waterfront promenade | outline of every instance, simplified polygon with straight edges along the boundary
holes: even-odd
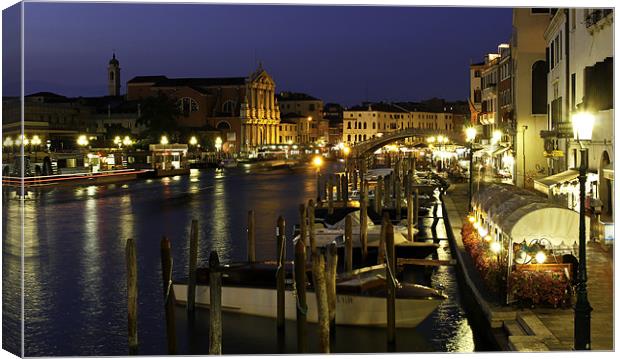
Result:
[[[481,278],[464,248],[461,238],[462,219],[467,216],[467,184],[452,184],[444,198],[445,204],[454,236],[454,247],[458,253],[455,254],[464,273],[465,280],[463,284],[471,287],[471,291],[491,326],[495,332],[498,343],[503,350],[534,351],[573,350],[573,326],[574,312],[572,308],[560,309],[538,307],[531,309],[521,309],[516,306],[501,306],[485,288]],[[613,246],[590,241],[587,248],[588,292],[589,301],[592,307],[591,336],[592,350],[613,350]]]

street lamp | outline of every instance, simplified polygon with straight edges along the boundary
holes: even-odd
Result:
[[[582,112],[572,116],[572,124],[574,135],[574,139],[579,143],[581,160],[579,170],[580,204],[579,217],[579,259],[577,279],[576,300],[574,318],[574,349],[579,350],[591,350],[591,314],[592,309],[589,303],[587,293],[586,241],[585,204],[585,185],[587,177],[588,159],[588,149],[583,146],[583,141],[590,141],[592,138],[592,131],[594,123],[594,115]]]
[[[31,145],[35,146],[34,153],[35,153],[35,157],[34,161],[36,162],[37,160],[37,153],[38,147],[41,143],[41,141],[38,135],[34,135],[30,141]]]
[[[77,144],[82,147],[87,146],[89,143],[88,139],[86,135],[80,135],[77,140]]]
[[[118,146],[119,150],[120,150],[122,143],[122,141],[120,137],[121,136],[117,136],[115,137],[113,142]]]
[[[168,144],[169,143],[168,139],[166,135],[163,135],[160,140],[160,144],[164,145],[164,146]]]
[[[473,143],[477,135],[477,131],[475,127],[469,127],[465,129],[466,139],[469,143],[469,153],[470,157],[469,170],[469,179],[468,202],[468,207],[470,213],[472,209],[471,201],[472,203],[472,197],[473,175]]]
[[[131,146],[133,144],[133,140],[130,140],[132,139],[128,136],[125,136],[122,142],[123,146]]]
[[[222,141],[221,137],[218,136],[215,140],[215,147],[217,152],[219,152],[221,150],[222,146]]]
[[[502,131],[500,130],[496,130],[492,132],[491,144],[495,145],[496,144],[500,141],[503,135]]]

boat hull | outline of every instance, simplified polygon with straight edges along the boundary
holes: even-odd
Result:
[[[387,320],[387,307],[386,298],[360,295],[337,294],[336,323],[340,325],[367,326],[386,326]],[[275,289],[246,287],[222,286],[222,310],[225,311],[257,316],[275,318],[277,293]],[[403,328],[411,328],[415,327],[433,312],[442,300],[437,298],[396,298],[396,327]],[[296,320],[296,301],[295,292],[288,289],[285,293],[285,318],[289,320]],[[318,320],[318,316],[315,292],[306,292],[306,300],[308,308],[307,317],[308,322],[315,324]],[[210,291],[208,285],[197,285],[195,301],[197,306],[209,307],[210,301]],[[178,303],[186,303],[187,293],[187,285],[178,283],[173,286]]]

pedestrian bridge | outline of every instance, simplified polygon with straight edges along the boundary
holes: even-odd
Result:
[[[359,158],[366,157],[382,147],[391,143],[409,138],[415,138],[419,139],[419,142],[413,144],[426,143],[426,138],[430,136],[437,136],[441,135],[446,136],[450,139],[450,143],[455,144],[465,144],[461,137],[462,137],[462,133],[453,131],[444,131],[432,129],[408,128],[393,132],[387,133],[379,137],[374,137],[365,141],[356,143],[355,145],[351,146],[351,151],[352,157]]]

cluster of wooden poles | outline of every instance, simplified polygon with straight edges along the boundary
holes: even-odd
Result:
[[[294,275],[296,306],[297,348],[299,353],[308,353],[307,330],[307,312],[306,293],[307,285],[306,264],[311,260],[313,285],[317,301],[319,336],[319,352],[329,353],[336,322],[336,272],[338,261],[336,245],[332,243],[328,248],[317,248],[314,228],[315,208],[326,204],[321,199],[326,197],[329,214],[334,213],[333,188],[337,188],[337,199],[344,208],[348,204],[348,172],[353,174],[353,190],[358,187],[358,173],[354,168],[343,175],[330,175],[323,188],[318,176],[319,194],[317,204],[312,200],[299,206],[300,222],[300,236],[295,246]],[[413,223],[417,223],[417,191],[412,186],[415,162],[409,161],[403,181],[399,175],[402,170],[400,158],[396,162],[393,174],[385,178],[379,177],[375,189],[375,211],[379,213],[385,208],[391,207],[393,197],[397,220],[400,216],[401,186],[405,183],[407,201],[408,239],[413,241]],[[395,290],[397,283],[392,274],[396,272],[396,264],[393,226],[387,212],[383,211],[378,258],[378,263],[386,263],[387,348],[394,348],[396,335],[395,322]],[[210,315],[209,355],[222,355],[222,315],[221,296],[222,270],[217,252],[211,251],[209,259]],[[177,349],[174,306],[176,302],[172,281],[172,261],[170,240],[164,236],[161,241],[162,284],[164,299],[168,354],[177,354]],[[126,244],[128,315],[128,338],[130,354],[138,354],[138,339],[137,310],[138,306],[136,242],[130,238]],[[278,337],[283,337],[285,330],[285,274],[284,265],[286,253],[285,219],[281,216],[277,219],[276,238],[278,268],[276,277],[277,305],[276,319]],[[198,221],[192,220],[189,241],[189,275],[187,305],[188,314],[193,317],[195,310],[196,276],[198,240]],[[360,241],[363,261],[367,258],[367,219],[368,181],[364,179],[366,161],[359,161],[359,174],[361,221]],[[345,272],[353,272],[353,243],[351,214],[345,217]],[[248,215],[248,262],[256,262],[255,219],[254,210],[249,210]],[[310,258],[306,254],[307,240],[309,240]]]

